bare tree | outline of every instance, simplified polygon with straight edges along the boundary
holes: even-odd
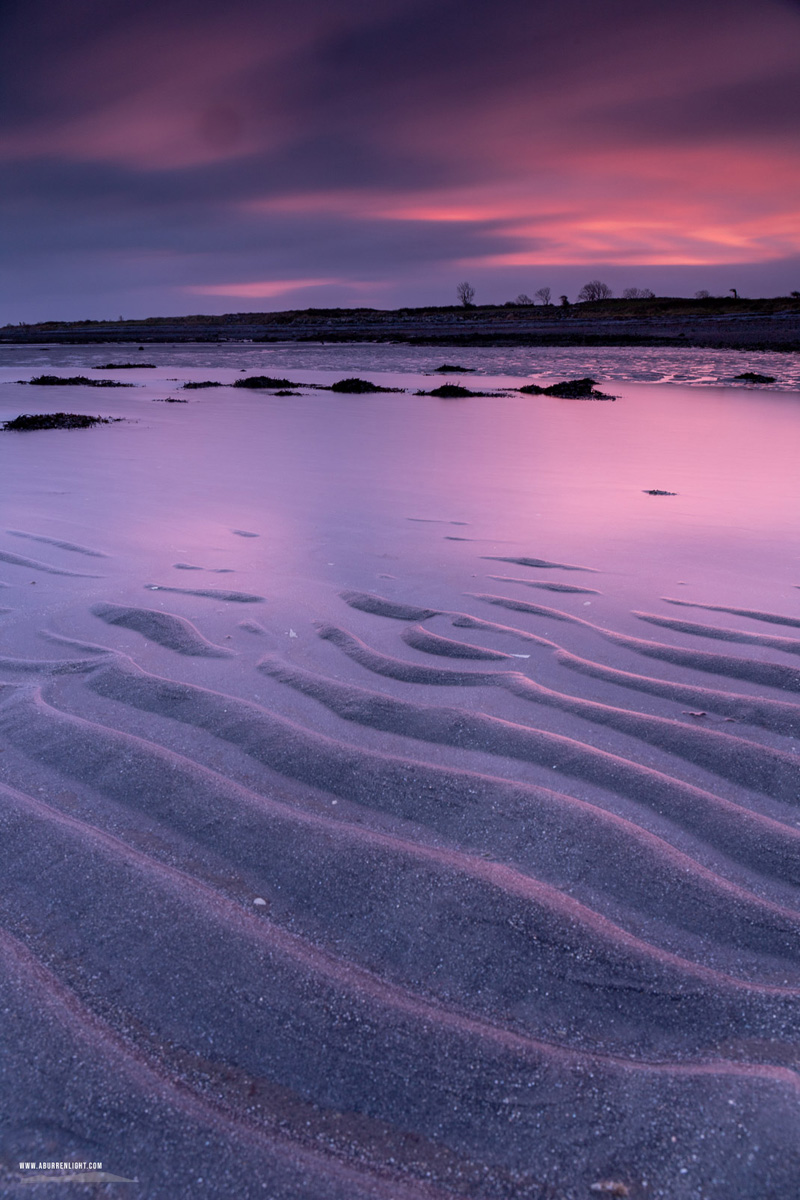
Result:
[[[651,299],[655,297],[655,293],[649,289],[642,289],[634,287],[623,289],[622,297],[629,300],[634,299]]]
[[[538,299],[543,306],[549,306],[551,303],[551,291],[550,287],[545,286],[538,289],[535,294],[535,298]]]
[[[526,306],[533,305],[534,302],[531,297],[524,293],[519,293],[515,300],[514,304],[518,306]]]
[[[612,297],[613,293],[610,287],[599,280],[591,280],[582,287],[577,297],[577,302],[589,302],[608,299]]]
[[[456,289],[458,298],[461,304],[465,307],[470,307],[474,305],[475,293],[474,287],[468,282],[464,281],[459,284]]]
[[[711,293],[706,289],[700,289],[695,294],[695,299],[706,299],[711,298]]]

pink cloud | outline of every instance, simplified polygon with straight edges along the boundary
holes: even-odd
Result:
[[[221,284],[186,286],[181,290],[196,294],[239,297],[253,299],[268,298],[303,289],[335,285],[359,291],[380,289],[384,285],[374,281],[363,282],[334,277],[252,281]]]
[[[335,278],[272,280],[221,284],[215,285],[195,285],[184,287],[184,291],[197,294],[239,297],[254,299],[272,297],[296,290],[327,285],[345,283],[346,281]]]
[[[0,159],[13,160],[3,212],[20,270],[56,274],[70,295],[72,273],[90,260],[123,292],[148,276],[175,302],[184,293],[258,301],[295,293],[345,304],[383,286],[363,279],[393,279],[397,296],[452,294],[453,279],[484,270],[496,289],[530,266],[769,264],[758,278],[795,286],[789,263],[800,254],[800,163],[795,132],[800,113],[794,76],[800,45],[800,8],[778,0],[677,0],[659,7],[634,0],[559,0],[558,4],[511,0],[490,10],[478,0],[303,0],[228,0],[224,14],[180,0],[110,8],[99,0],[37,0],[53,17],[39,22],[20,12],[14,36],[0,49],[10,116],[0,127]],[[41,247],[53,249],[46,272]],[[119,256],[136,254],[136,271]]]
[[[418,190],[399,196],[393,191],[347,189],[275,196],[245,203],[246,211],[269,218],[279,213],[336,215],[354,220],[456,224],[473,223],[484,228],[483,237],[498,240],[498,251],[460,258],[457,266],[523,266],[548,263],[713,264],[728,262],[766,262],[800,253],[800,205],[789,199],[800,194],[800,160],[780,146],[713,146],[640,150],[630,147],[609,147],[573,152],[559,164],[528,179],[498,180],[491,184]]]

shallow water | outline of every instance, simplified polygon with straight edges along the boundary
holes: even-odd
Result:
[[[0,422],[23,412],[81,412],[123,418],[91,429],[0,434],[0,1008],[13,1015],[0,1107],[7,1159],[101,1157],[137,1200],[273,1196],[278,1200],[426,1200],[429,1182],[459,1199],[584,1194],[597,1182],[618,1182],[632,1196],[789,1196],[799,1167],[795,1028],[800,1017],[800,496],[800,394],[787,390],[795,358],[769,355],[785,372],[775,390],[727,386],[714,352],[676,355],[694,384],[715,368],[714,387],[641,379],[671,369],[663,352],[457,351],[492,396],[447,401],[413,394],[449,377],[423,375],[441,353],[402,347],[213,347],[147,347],[156,368],[98,373],[136,385],[119,390],[17,384],[47,367],[68,375],[133,356],[117,347],[2,351]],[[406,392],[357,396],[300,387],[296,397],[228,387],[183,391],[186,380],[233,382],[244,368],[320,385],[357,374]],[[545,379],[594,373],[614,401],[520,396],[518,372]],[[767,370],[764,356],[723,355],[727,369]],[[63,1062],[77,1063],[63,1104]]]
[[[734,378],[743,371],[773,376],[776,382],[768,386],[773,390],[800,390],[800,353],[661,347],[475,347],[471,348],[411,346],[386,344],[277,344],[151,345],[143,346],[112,344],[96,346],[0,346],[0,372],[17,365],[60,368],[113,362],[141,360],[167,366],[239,370],[275,375],[287,370],[416,374],[427,372],[446,362],[467,367],[481,375],[512,377],[514,383],[529,379],[557,379],[590,376],[607,381],[684,383],[694,386],[741,386]]]
[[[170,581],[176,560],[234,570],[254,583],[268,562],[272,594],[279,574],[290,594],[298,577],[327,586],[366,586],[382,574],[411,570],[417,586],[463,586],[477,572],[480,554],[525,553],[613,570],[626,603],[641,586],[653,595],[678,585],[710,601],[721,588],[738,603],[757,607],[775,590],[792,607],[800,597],[800,500],[795,474],[800,457],[800,395],[758,389],[617,383],[614,403],[505,395],[456,401],[414,396],[450,377],[415,375],[408,360],[433,357],[416,348],[334,347],[261,350],[148,347],[148,360],[164,360],[155,370],[91,373],[91,363],[110,359],[86,348],[47,352],[64,368],[136,383],[130,389],[36,388],[5,382],[0,398],[0,417],[58,409],[126,416],[131,423],[84,431],[8,435],[2,439],[6,525],[83,532],[111,552],[125,552],[128,569]],[[293,398],[227,388],[181,391],[185,380],[212,378],[231,383],[240,371],[218,363],[221,357],[320,385],[354,373],[410,391],[401,395],[346,396],[311,390]],[[502,390],[520,379],[488,370],[519,351],[475,351],[487,373],[464,384]],[[555,375],[589,371],[591,363],[570,350]],[[42,364],[34,355],[14,368],[16,378],[31,377]],[[154,404],[169,394],[189,400],[185,405]],[[231,535],[231,528],[259,533],[259,542]],[[672,492],[671,496],[647,496],[648,488]],[[620,351],[614,357],[636,359],[641,353]]]

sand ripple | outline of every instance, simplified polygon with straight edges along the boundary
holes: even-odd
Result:
[[[500,595],[453,596],[453,610],[352,590],[333,597],[315,632],[263,658],[263,646],[285,645],[272,626],[240,622],[269,642],[233,630],[239,655],[207,638],[199,599],[191,616],[104,602],[86,610],[107,624],[108,647],[48,632],[69,658],[0,657],[0,997],[15,1110],[2,1113],[18,1154],[45,1155],[54,1128],[87,1158],[108,1144],[135,1200],[199,1195],[287,1200],[537,1200],[585,1195],[598,1180],[622,1180],[630,1195],[789,1196],[796,1182],[799,1084],[796,1042],[800,1019],[800,769],[793,741],[800,731],[800,671],[781,660],[798,641],[637,613],[668,630],[674,644],[642,640],[573,613],[589,589],[548,581],[503,579],[563,593],[560,609]],[[165,648],[163,676],[134,661],[143,644],[125,630]],[[255,602],[251,593],[146,586],[184,596]],[[686,643],[699,636],[740,642],[743,656],[705,651]],[[698,606],[776,624],[793,622],[721,606]],[[485,619],[486,604],[516,614],[511,625]],[[0,1184],[10,1192],[19,1182],[6,1165]],[[647,674],[647,660],[658,660],[669,677]],[[524,566],[581,569],[519,558]]]
[[[109,624],[121,626],[136,631],[148,639],[184,655],[211,657],[230,657],[233,651],[214,645],[202,636],[192,623],[179,616],[154,610],[135,608],[105,603],[93,606],[92,613]]]

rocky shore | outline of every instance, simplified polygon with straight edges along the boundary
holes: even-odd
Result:
[[[0,328],[0,344],[28,344],[157,343],[243,341],[397,342],[437,345],[679,345],[752,350],[800,351],[800,299],[795,297],[752,300],[711,298],[699,300],[657,298],[643,301],[611,300],[564,306],[510,306],[435,307],[388,310],[357,308],[150,318],[139,320],[58,322],[10,325]]]

